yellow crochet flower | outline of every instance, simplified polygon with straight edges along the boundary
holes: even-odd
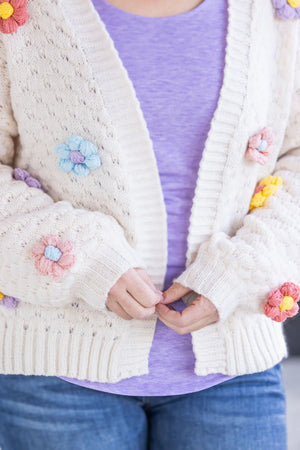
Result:
[[[278,188],[283,182],[280,176],[275,177],[271,175],[260,181],[258,185],[255,190],[250,203],[250,210],[259,207],[263,206],[267,198],[272,195],[275,194]]]
[[[288,3],[291,7],[296,8],[300,7],[300,0],[287,0]]]
[[[2,300],[4,296],[4,295],[1,291],[0,293],[0,300]]]

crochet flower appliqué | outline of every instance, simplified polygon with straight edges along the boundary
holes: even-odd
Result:
[[[275,176],[270,175],[265,178],[261,180],[255,190],[250,203],[250,210],[264,205],[267,198],[272,195],[276,193],[278,189],[282,184],[282,178],[279,176],[275,177]]]
[[[264,306],[264,311],[265,315],[275,321],[279,322],[283,322],[289,317],[296,315],[299,309],[297,303],[300,299],[300,287],[292,282],[286,282],[279,288],[281,289],[276,289],[269,293],[267,301]]]
[[[250,138],[248,142],[248,146],[246,152],[246,157],[251,160],[255,161],[263,165],[266,164],[269,155],[273,150],[273,146],[274,138],[272,129],[269,127],[264,127],[261,131]]]
[[[27,22],[28,18],[28,14],[26,8],[27,0],[14,0],[6,1],[0,0],[0,32],[7,34],[12,33],[16,31],[18,27],[23,25]]]
[[[60,158],[59,162],[59,166],[63,171],[68,172],[72,171],[75,175],[80,176],[85,176],[89,174],[90,170],[100,167],[101,163],[100,158],[98,155],[98,150],[96,146],[92,143],[83,139],[82,137],[78,136],[72,136],[66,140],[66,144],[60,144],[56,146],[56,152]]]
[[[13,175],[14,179],[25,182],[29,187],[31,187],[43,190],[40,182],[35,178],[30,175],[26,170],[19,168],[15,168],[13,172]]]
[[[273,0],[273,5],[275,8],[277,16],[282,19],[292,19],[296,18],[300,19],[300,0]]]
[[[4,306],[11,309],[16,308],[19,302],[19,300],[13,297],[7,296],[0,292],[0,305]]]
[[[73,244],[69,241],[62,241],[58,236],[52,235],[42,238],[42,244],[33,248],[31,253],[35,260],[35,266],[38,272],[43,275],[48,275],[55,280],[59,280],[65,276],[65,271],[69,269],[74,265],[76,258],[73,252]]]

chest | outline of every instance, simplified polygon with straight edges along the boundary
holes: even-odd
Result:
[[[188,171],[197,170],[202,147],[208,131],[212,115],[216,107],[223,76],[227,23],[227,1],[217,0],[203,9],[203,4],[190,14],[168,17],[150,18],[132,15],[113,7],[103,0],[94,0],[94,4],[108,32],[132,82],[152,139],[160,172],[167,175],[168,170],[172,173],[180,168]]]

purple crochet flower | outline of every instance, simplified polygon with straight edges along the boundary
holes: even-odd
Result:
[[[276,11],[278,17],[282,19],[292,19],[296,18],[300,19],[300,0],[272,0],[273,2],[273,6],[275,7]]]
[[[13,177],[17,180],[23,181],[24,182],[30,187],[31,187],[43,190],[41,185],[39,181],[31,176],[26,170],[20,168],[16,168],[13,172]]]
[[[8,296],[5,295],[0,292],[0,305],[4,306],[10,309],[16,308],[18,306],[19,300],[16,298]]]

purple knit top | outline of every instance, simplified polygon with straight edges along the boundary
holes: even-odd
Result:
[[[186,258],[188,226],[200,160],[213,115],[216,108],[223,79],[227,25],[227,0],[206,0],[191,11],[176,16],[162,17],[146,17],[125,12],[103,0],[93,0],[94,5],[105,25],[133,84],[145,118],[153,144],[167,211],[168,223],[168,258],[167,271],[164,284],[165,289],[171,285],[174,278],[184,271]],[[195,358],[192,349],[191,334],[180,335],[168,327],[158,319],[149,358],[149,374],[128,378],[115,383],[99,383],[72,379],[64,377],[63,379],[92,389],[124,395],[149,396],[175,395],[199,391],[227,380],[232,377],[220,374],[213,374],[201,377],[194,373]],[[182,299],[172,304],[179,312],[185,307]]]

